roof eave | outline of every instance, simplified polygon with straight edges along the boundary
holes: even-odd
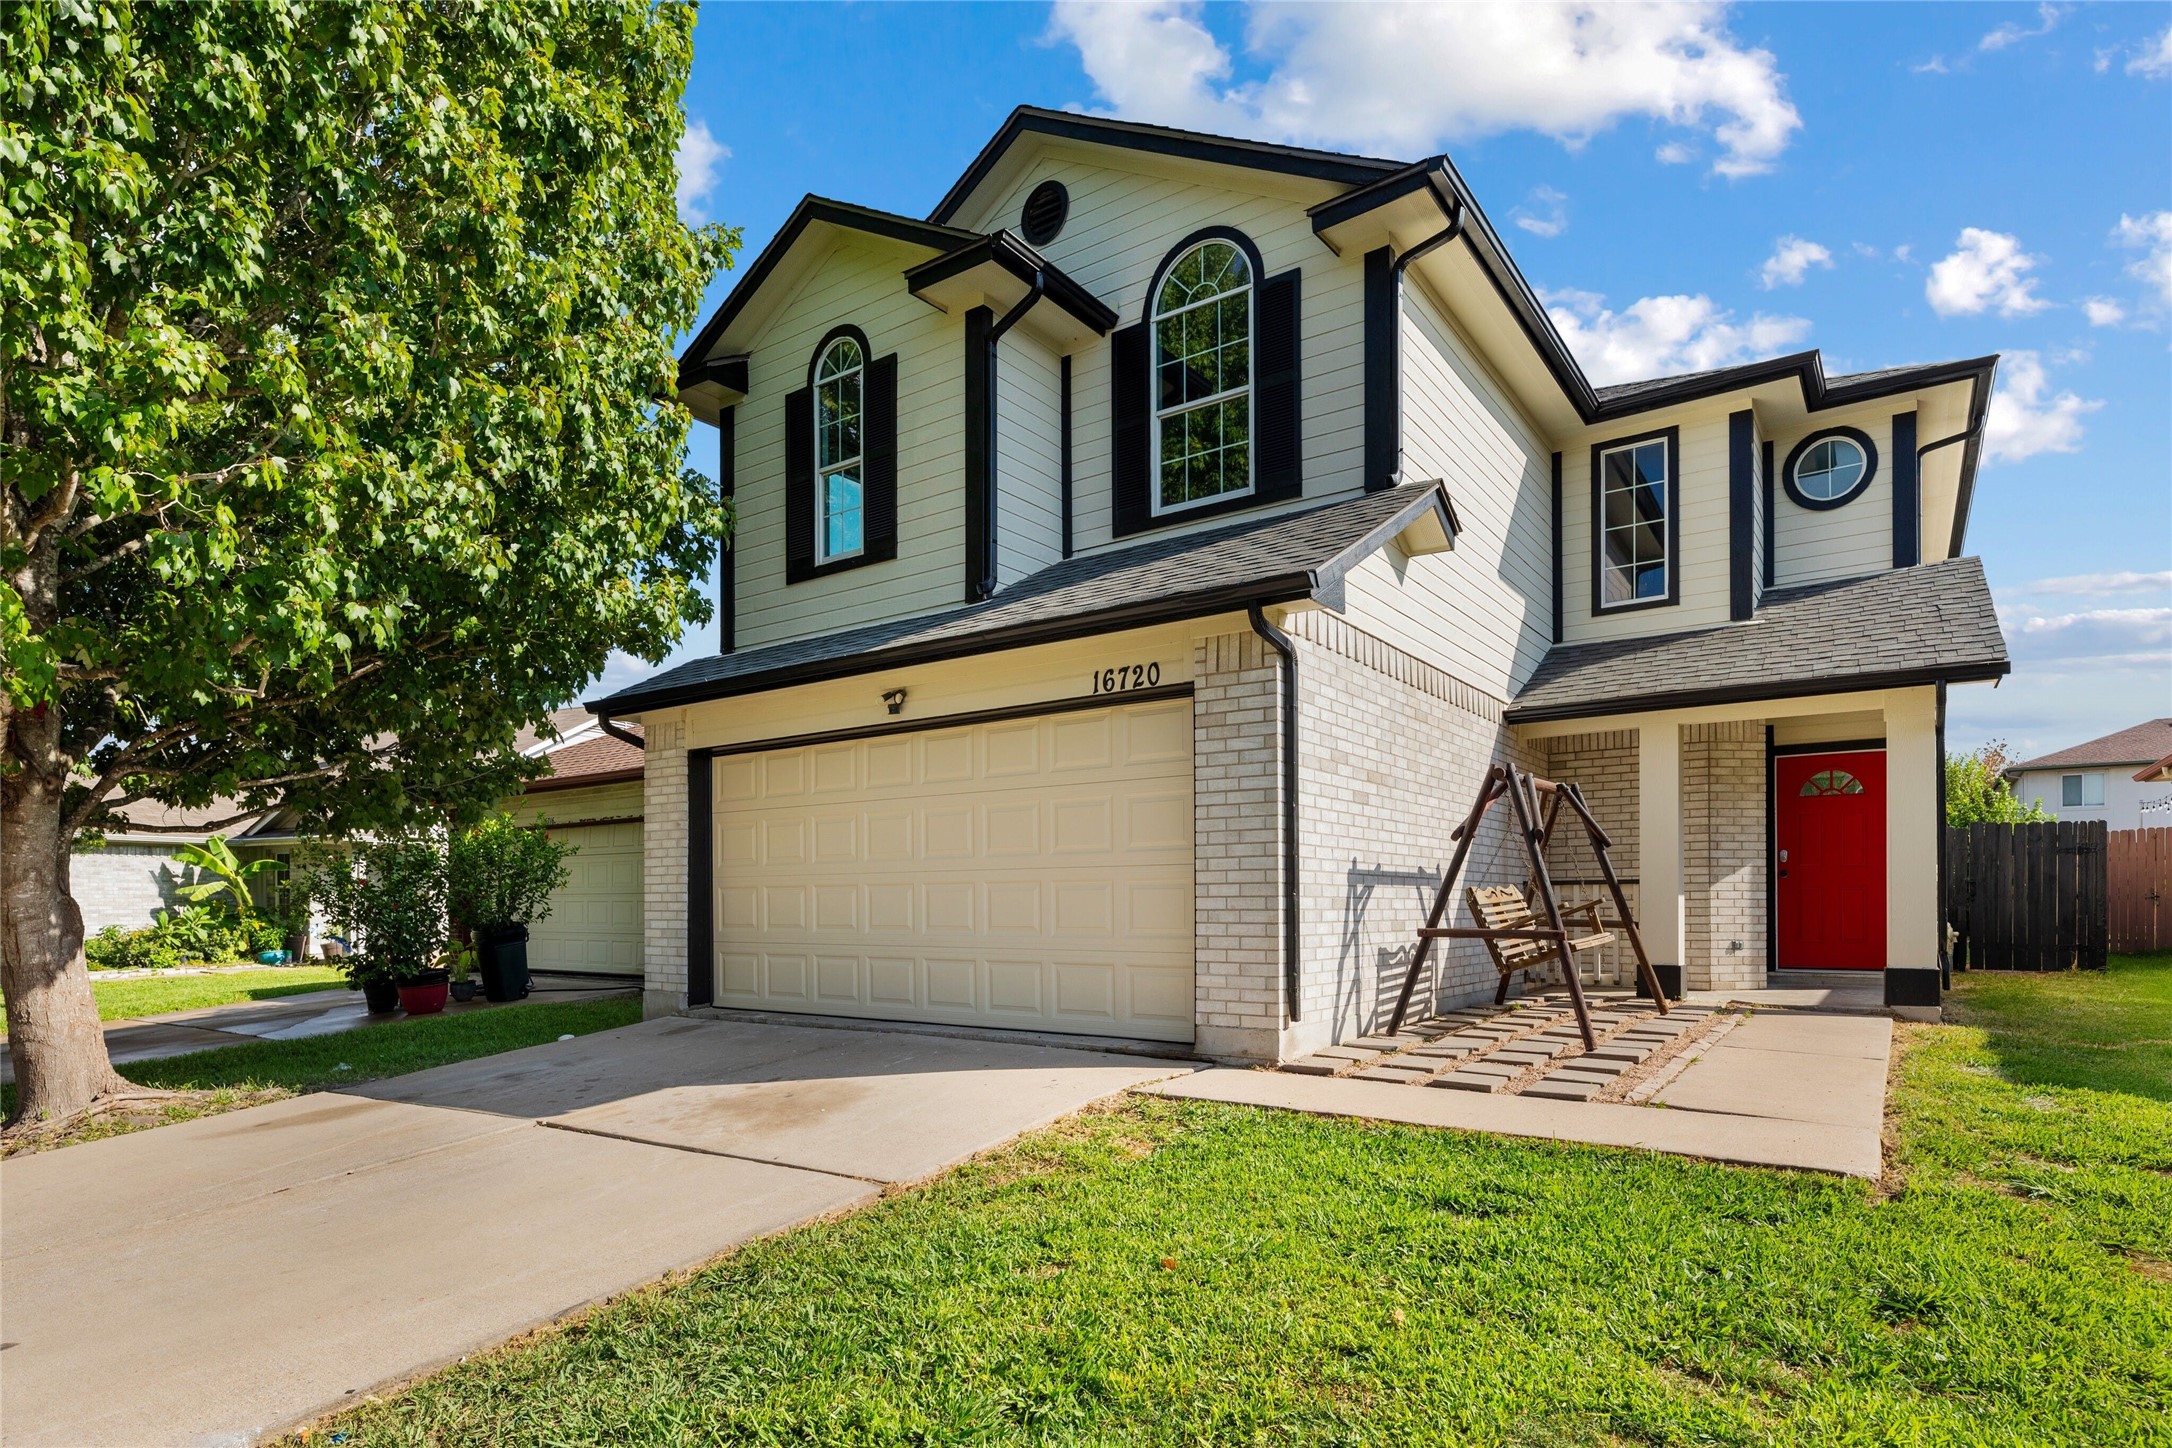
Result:
[[[1573,702],[1527,707],[1510,706],[1504,713],[1505,722],[1519,725],[1658,712],[1740,703],[1773,701],[1838,693],[1857,693],[1896,688],[1991,681],[2009,674],[2011,662],[2002,659],[1971,664],[1950,664],[1917,669],[1805,680],[1735,685],[1628,696],[1592,703]]]

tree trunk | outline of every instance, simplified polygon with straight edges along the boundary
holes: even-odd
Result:
[[[58,709],[14,710],[6,721],[18,770],[0,779],[0,987],[5,990],[8,1037],[16,1088],[15,1108],[7,1123],[62,1119],[89,1108],[102,1094],[127,1088],[110,1063],[83,952],[83,918],[67,887],[70,839],[64,831],[63,793],[68,773],[57,749]]]

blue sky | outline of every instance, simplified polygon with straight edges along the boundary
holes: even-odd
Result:
[[[1955,690],[1949,730],[1956,748],[1998,736],[2026,755],[2172,712],[2172,5],[1341,6],[709,4],[697,28],[680,196],[688,217],[743,226],[749,261],[806,191],[924,215],[1016,103],[1029,103],[1406,158],[1448,150],[1597,381],[1629,380],[1817,345],[1833,372],[2000,352],[2006,359],[1968,544],[1986,560],[2016,665],[2004,685]],[[714,630],[687,639],[675,659],[713,650]],[[698,428],[696,464],[713,467],[713,436]],[[628,660],[605,683],[647,671]]]

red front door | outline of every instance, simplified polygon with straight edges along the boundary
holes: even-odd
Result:
[[[1783,969],[1883,969],[1886,963],[1886,756],[1882,750],[1778,755],[1775,768],[1777,925],[1776,964]]]

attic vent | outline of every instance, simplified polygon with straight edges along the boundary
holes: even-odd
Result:
[[[1024,238],[1035,246],[1044,245],[1056,238],[1065,223],[1068,211],[1068,191],[1060,181],[1049,179],[1042,182],[1031,192],[1022,210],[1021,221]]]

